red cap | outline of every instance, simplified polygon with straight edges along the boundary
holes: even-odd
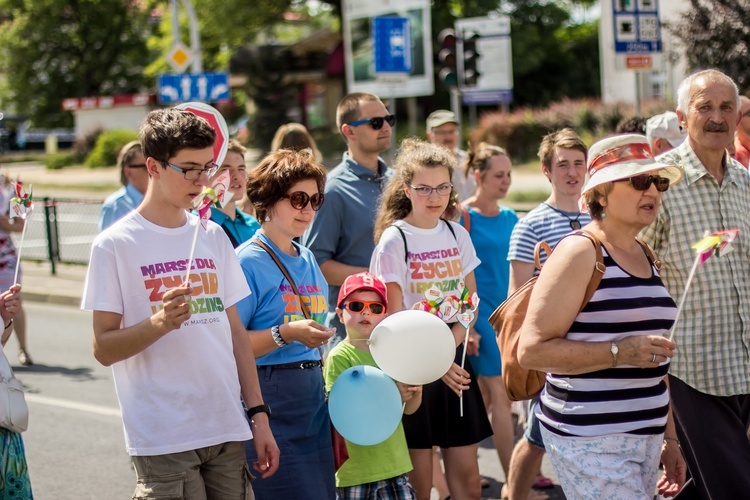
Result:
[[[368,272],[363,272],[348,276],[340,288],[337,303],[339,308],[345,299],[354,292],[362,290],[367,290],[372,291],[378,294],[387,310],[387,292],[385,284],[376,277]]]

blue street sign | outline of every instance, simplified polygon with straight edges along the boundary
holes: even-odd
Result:
[[[410,73],[412,68],[411,45],[411,38],[408,18],[384,16],[372,18],[372,25],[375,73]]]
[[[212,102],[230,99],[229,78],[228,73],[201,73],[197,74],[161,74],[158,80],[159,102],[163,104],[172,104],[191,101],[206,102]]]
[[[616,54],[639,54],[662,53],[662,42],[661,38],[658,0],[613,0],[613,11],[615,50]]]

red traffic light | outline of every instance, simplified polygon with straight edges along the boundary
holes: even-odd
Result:
[[[446,28],[441,31],[438,35],[438,42],[442,48],[455,48],[457,44],[457,38],[455,30],[450,28]]]

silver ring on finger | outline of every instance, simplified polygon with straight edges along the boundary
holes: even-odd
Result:
[[[653,362],[654,362],[655,364],[656,360],[657,355],[655,354],[653,354],[652,361]]]

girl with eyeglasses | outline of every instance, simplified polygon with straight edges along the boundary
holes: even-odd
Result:
[[[238,312],[248,331],[255,355],[261,389],[268,407],[247,409],[249,416],[258,411],[271,412],[270,425],[281,451],[278,475],[253,481],[253,489],[257,499],[335,498],[333,453],[328,412],[325,402],[321,350],[333,333],[323,326],[328,310],[328,286],[311,251],[295,242],[308,227],[324,201],[325,170],[314,158],[310,149],[299,151],[281,150],[268,154],[248,176],[247,192],[262,227],[252,239],[236,248],[237,255],[252,293],[238,304]],[[246,458],[250,464],[258,460],[254,448],[246,442]]]
[[[450,181],[456,162],[455,155],[445,148],[415,139],[403,140],[394,167],[396,173],[386,187],[376,220],[375,231],[376,246],[369,270],[387,284],[389,312],[409,309],[425,298],[425,291],[435,286],[444,296],[452,294],[460,296],[463,282],[472,295],[476,290],[474,270],[480,263],[466,229],[451,221],[456,212],[456,196]],[[419,499],[430,499],[433,474],[432,447],[441,447],[451,497],[459,499],[481,497],[477,457],[478,443],[493,434],[470,362],[462,369],[460,365],[466,328],[456,322],[451,324],[457,348],[455,362],[442,379],[424,386],[422,406],[413,414],[404,416],[403,421],[413,467],[409,477]],[[463,399],[464,416],[460,416],[460,395]]]

